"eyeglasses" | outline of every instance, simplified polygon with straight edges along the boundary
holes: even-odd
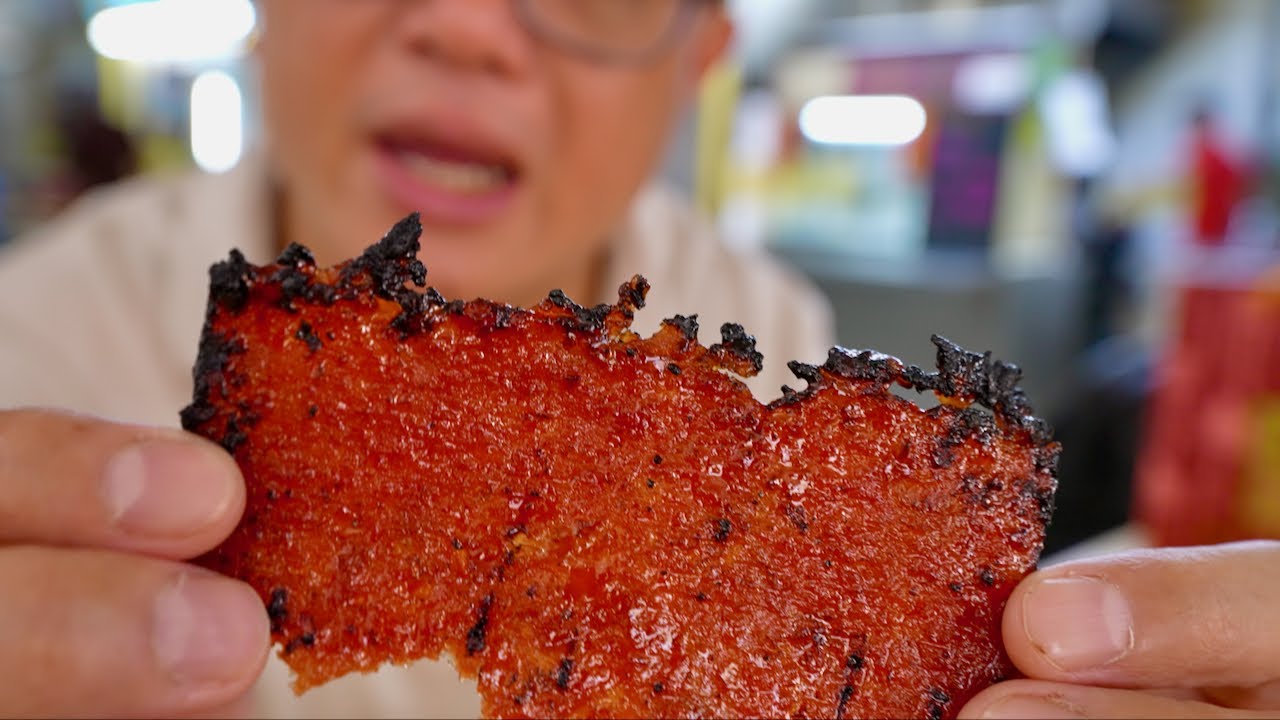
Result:
[[[687,30],[699,5],[709,5],[722,0],[513,0],[519,16],[527,29],[543,42],[588,60],[604,64],[642,64],[655,59],[677,42]]]

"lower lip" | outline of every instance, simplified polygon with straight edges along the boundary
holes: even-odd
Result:
[[[517,183],[512,181],[490,190],[478,192],[465,192],[449,189],[426,181],[405,167],[394,149],[381,146],[376,148],[376,170],[379,181],[388,195],[398,204],[410,211],[420,211],[425,222],[457,226],[480,225],[494,220],[506,211],[514,200]]]

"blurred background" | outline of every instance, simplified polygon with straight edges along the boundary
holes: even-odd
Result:
[[[716,70],[671,151],[664,173],[696,198],[732,244],[775,252],[813,277],[835,305],[841,344],[876,348],[928,366],[934,331],[1024,366],[1027,392],[1064,442],[1059,512],[1049,538],[1054,549],[1138,519],[1157,542],[1201,542],[1280,533],[1280,52],[1280,2],[1270,0],[740,0],[732,3],[739,34],[734,61]],[[257,18],[249,0],[0,0],[0,244],[55,214],[82,192],[126,176],[192,167],[225,172],[259,139],[254,70],[248,55]]]

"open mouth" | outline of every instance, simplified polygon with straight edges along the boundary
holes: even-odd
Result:
[[[439,186],[444,189],[461,193],[480,193],[493,191],[509,183],[513,174],[510,168],[500,165],[463,161],[452,161],[410,150],[399,150],[396,157],[404,167],[421,181]]]
[[[405,209],[423,212],[424,221],[457,224],[474,224],[492,219],[509,205],[519,185],[521,174],[515,162],[490,150],[381,137],[377,143],[380,175],[388,194]]]

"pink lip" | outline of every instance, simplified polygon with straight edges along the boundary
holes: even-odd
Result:
[[[477,226],[493,221],[505,212],[514,201],[518,187],[518,174],[514,173],[509,181],[491,190],[482,192],[460,192],[427,182],[404,166],[399,156],[400,151],[394,143],[379,142],[374,145],[376,175],[386,194],[395,202],[410,211],[420,211],[426,223],[456,226]],[[437,154],[442,158],[454,160],[466,160],[462,153],[446,151]]]

